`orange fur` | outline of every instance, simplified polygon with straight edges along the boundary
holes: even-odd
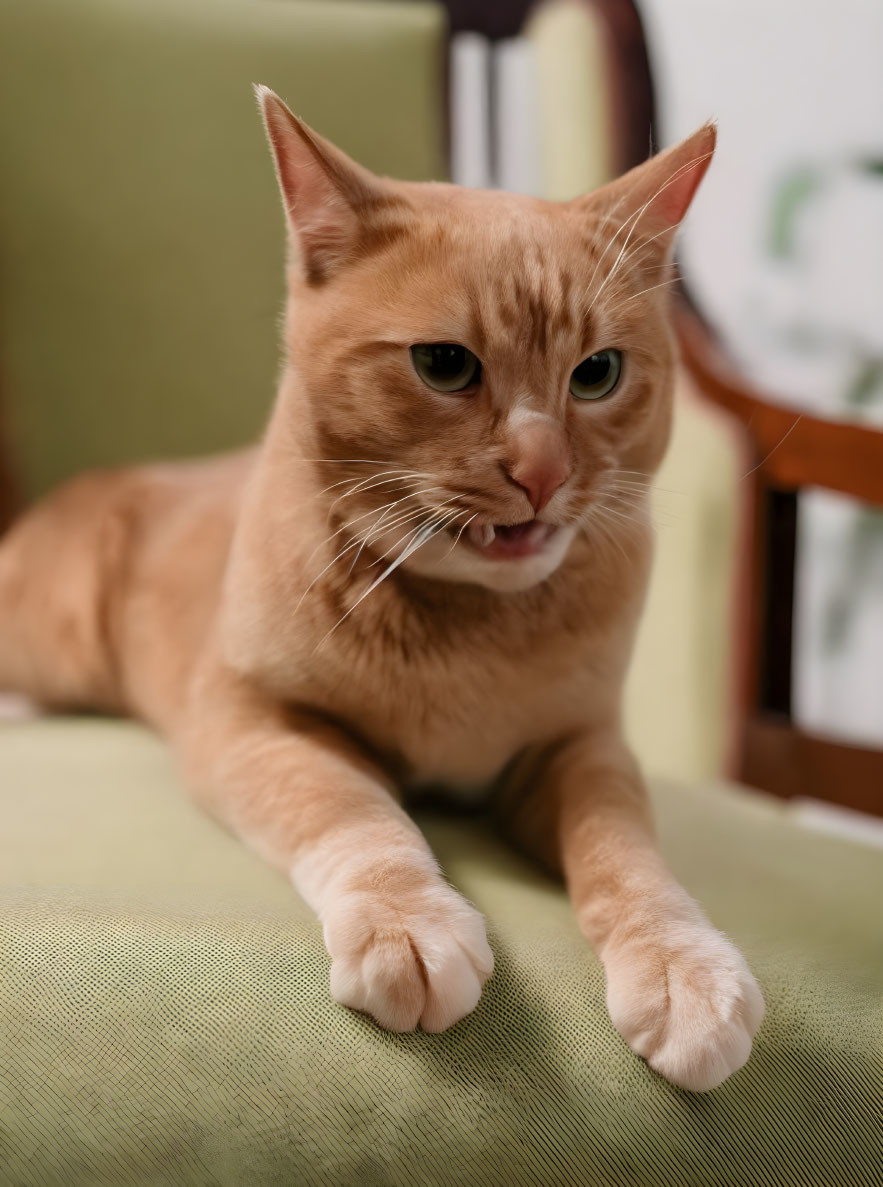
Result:
[[[763,1008],[742,958],[705,920],[656,855],[641,777],[620,736],[620,694],[649,571],[652,541],[646,511],[649,482],[665,450],[671,413],[673,352],[664,308],[672,238],[714,149],[711,127],[594,194],[568,204],[375,178],[297,121],[270,91],[259,93],[291,231],[286,365],[271,423],[259,450],[203,463],[145,467],[78,478],[24,516],[0,544],[0,682],[50,706],[91,706],[140,716],[168,736],[198,799],[294,881],[323,919],[335,997],[395,1029],[445,1029],[473,1008],[493,964],[480,915],[447,886],[398,796],[432,785],[463,795],[496,791],[510,828],[565,873],[579,922],[606,964],[611,1015],[632,1046],[670,1079],[691,1088],[710,1088],[743,1063]],[[410,361],[411,344],[463,343],[482,361],[481,382],[464,394],[442,394],[423,385]],[[568,392],[570,372],[588,356],[612,346],[624,352],[623,379],[607,399],[582,403]],[[532,556],[495,558],[476,543],[474,526],[534,522],[549,541]],[[377,584],[376,577],[418,541],[420,545]]]

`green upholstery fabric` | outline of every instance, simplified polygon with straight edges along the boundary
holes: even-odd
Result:
[[[287,885],[188,803],[162,744],[135,725],[84,719],[5,725],[0,734],[0,1184],[328,1184],[337,1187],[412,1184],[548,1185],[867,1184],[883,1182],[883,1020],[881,1016],[883,863],[880,853],[800,831],[779,805],[735,790],[657,790],[661,833],[668,859],[715,920],[743,946],[768,995],[768,1012],[750,1065],[712,1095],[693,1096],[666,1085],[629,1052],[606,1020],[600,967],[576,930],[562,890],[500,845],[480,822],[425,815],[425,828],[451,879],[487,914],[498,967],[476,1012],[445,1035],[392,1036],[330,1001],[320,928]]]
[[[81,468],[130,460],[209,452],[242,444],[260,432],[274,391],[278,365],[276,322],[283,291],[284,227],[272,166],[250,87],[257,81],[273,86],[307,121],[370,167],[397,177],[423,179],[444,174],[442,109],[444,20],[440,7],[424,3],[256,0],[5,0],[0,5],[0,356],[14,463],[27,494],[34,495]]]

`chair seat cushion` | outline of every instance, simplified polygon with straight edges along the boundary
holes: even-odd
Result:
[[[769,1009],[749,1065],[711,1095],[692,1095],[667,1085],[628,1050],[606,1017],[602,969],[577,930],[561,887],[510,852],[481,821],[427,813],[419,818],[451,880],[487,914],[497,967],[477,1011],[444,1035],[391,1035],[331,1001],[320,927],[286,883],[189,804],[163,744],[136,725],[83,718],[0,726],[0,1184],[332,1184],[336,1187],[411,1184],[547,1185],[881,1183],[883,1071],[883,853],[799,829],[781,805],[733,788],[655,788],[662,844],[670,862],[716,923],[741,945],[765,989]]]

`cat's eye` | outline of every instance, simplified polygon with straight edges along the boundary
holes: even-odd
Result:
[[[415,344],[410,350],[413,366],[421,380],[431,389],[445,393],[453,393],[465,390],[476,383],[480,375],[481,365],[477,357],[464,346],[454,343]]]
[[[619,380],[622,369],[622,353],[615,349],[606,349],[590,356],[577,366],[571,374],[569,389],[572,395],[581,400],[596,400],[608,395],[613,391]]]

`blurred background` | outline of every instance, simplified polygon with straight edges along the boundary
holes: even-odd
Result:
[[[680,242],[683,283],[673,301],[683,356],[674,439],[656,491],[658,560],[629,690],[629,734],[650,773],[684,782],[732,777],[789,798],[808,822],[874,833],[843,808],[883,815],[883,261],[883,7],[874,0],[844,0],[835,10],[818,0],[568,0],[429,3],[419,0],[0,0],[0,511],[5,518],[58,481],[85,466],[230,448],[257,436],[274,394],[282,287],[283,221],[250,86],[266,82],[319,131],[376,171],[413,179],[439,178],[563,199],[596,186],[715,117],[720,128],[719,151]]]

